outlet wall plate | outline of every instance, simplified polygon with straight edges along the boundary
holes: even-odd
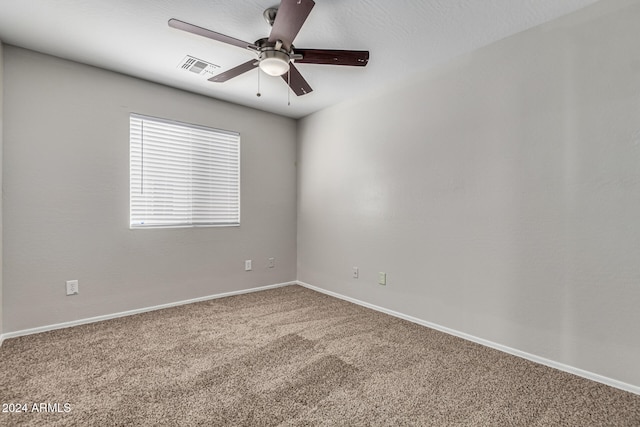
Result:
[[[386,285],[386,273],[382,272],[379,272],[378,283],[381,285]]]
[[[252,269],[252,260],[245,260],[245,271],[251,271]]]
[[[68,280],[70,281],[66,281],[66,294],[67,296],[76,295],[79,293],[79,284],[78,280]]]

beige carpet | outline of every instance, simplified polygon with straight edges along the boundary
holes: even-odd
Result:
[[[27,403],[27,413],[0,413],[0,425],[245,425],[249,426],[292,425],[417,425],[503,426],[507,425],[640,426],[640,397],[537,364],[299,287],[293,286],[173,308],[98,323],[6,340],[0,351],[0,403]],[[56,412],[33,412],[33,403],[38,408]]]

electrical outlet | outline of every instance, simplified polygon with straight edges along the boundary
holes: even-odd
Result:
[[[272,258],[268,258],[267,268],[274,268],[275,266],[275,258],[271,257]]]
[[[359,268],[354,266],[352,270],[352,278],[357,279],[359,278]]]
[[[68,296],[73,295],[77,295],[79,292],[79,284],[78,280],[68,280],[70,281],[66,281],[66,295]]]
[[[387,274],[383,272],[379,272],[379,274],[378,283],[381,285],[386,285],[386,279],[387,281],[386,275]]]
[[[252,269],[252,260],[245,260],[245,271],[251,271]]]

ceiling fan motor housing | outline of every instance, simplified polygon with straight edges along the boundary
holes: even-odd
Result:
[[[259,66],[266,74],[273,76],[280,76],[286,73],[289,69],[290,60],[293,59],[291,53],[282,48],[282,41],[271,42],[266,38],[257,40],[254,44],[257,49]]]

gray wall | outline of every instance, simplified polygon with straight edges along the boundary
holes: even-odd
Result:
[[[640,386],[640,219],[640,36],[640,3],[636,1],[607,1],[499,42],[431,72],[383,89],[378,93],[325,110],[303,119],[299,125],[298,226],[298,279],[306,283],[568,365]],[[388,286],[377,285],[377,272],[388,273]],[[351,279],[351,266],[360,267],[360,279]]]
[[[4,47],[2,42],[0,40],[0,345],[1,343],[1,337],[3,330],[3,244],[2,246],[3,238],[3,189],[2,177],[3,175],[3,161],[2,157],[3,149],[3,103],[3,77],[4,73],[3,58],[4,57],[3,53]]]
[[[4,333],[220,293],[296,280],[296,121],[230,104],[10,46],[5,46],[4,91],[4,184],[5,192],[4,215]],[[241,226],[228,228],[130,230],[128,226],[129,200],[129,112],[139,113],[236,131],[241,133]],[[80,295],[65,297],[65,280],[79,279]],[[253,259],[254,271],[244,272],[244,259]],[[266,269],[267,257],[276,257],[276,269]]]

